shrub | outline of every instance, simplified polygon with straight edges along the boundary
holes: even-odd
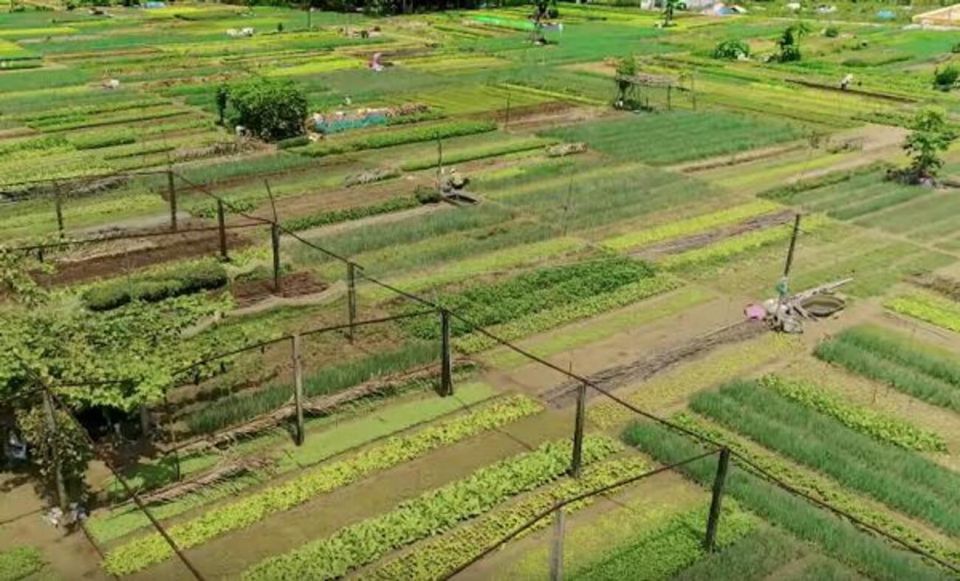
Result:
[[[270,141],[282,140],[304,134],[304,122],[308,113],[308,105],[305,93],[291,81],[257,78],[232,85],[229,90],[229,101],[231,108],[230,120],[232,124],[243,126],[262,139]]]
[[[960,79],[960,69],[952,65],[948,65],[945,68],[936,70],[934,76],[934,86],[938,89],[944,91],[950,91],[956,84],[959,77]]]
[[[829,26],[825,28],[823,33],[825,37],[831,38],[835,38],[839,36],[839,29],[834,26]]]
[[[44,564],[40,551],[33,547],[20,546],[0,552],[0,580],[11,580],[22,579],[27,577],[41,569]]]
[[[749,57],[750,53],[750,48],[748,44],[739,40],[726,40],[717,44],[712,54],[713,58],[720,59],[736,60]]]

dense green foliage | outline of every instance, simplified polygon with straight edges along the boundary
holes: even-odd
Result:
[[[835,337],[819,344],[815,351],[816,356],[825,361],[842,366],[850,371],[889,385],[898,390],[938,406],[960,412],[960,368],[955,359],[927,348],[903,335],[875,327],[862,326],[846,330]]]
[[[765,526],[761,526],[717,552],[706,556],[678,574],[674,579],[678,581],[755,580],[765,579],[772,573],[784,565],[802,556],[806,551],[801,544],[782,531]]]
[[[572,444],[568,441],[544,444],[535,450],[479,469],[469,477],[400,504],[394,510],[342,529],[330,537],[311,542],[286,554],[268,559],[245,572],[244,579],[336,579],[395,550],[424,538],[449,530],[460,522],[482,514],[507,499],[562,477],[568,469]],[[583,459],[587,465],[616,452],[621,447],[607,438],[587,436],[583,444]]]
[[[712,56],[717,59],[736,60],[748,58],[750,55],[750,48],[748,44],[740,40],[726,40],[717,44],[713,51]]]
[[[903,579],[941,581],[952,579],[951,575],[928,564],[919,556],[899,550],[881,539],[860,531],[853,525],[810,503],[752,475],[746,473],[734,465],[729,471],[726,482],[726,491],[740,502],[743,507],[801,539],[815,544],[832,557],[871,578],[881,581],[899,581]],[[624,436],[628,443],[638,446],[664,464],[678,462],[702,453],[704,449],[685,437],[654,423],[639,423],[629,428]],[[708,458],[681,466],[681,471],[703,486],[711,486],[716,470],[716,458]]]
[[[242,126],[264,140],[273,141],[293,137],[304,133],[304,125],[308,112],[307,99],[304,92],[292,81],[282,81],[265,78],[256,78],[232,85],[229,89],[229,119],[231,124]]]
[[[0,581],[17,581],[25,578],[37,572],[45,565],[39,549],[23,546],[6,549],[0,552]]]
[[[701,393],[690,402],[692,409],[719,422],[780,453],[829,475],[848,487],[865,493],[908,514],[925,520],[952,534],[960,533],[960,518],[950,507],[960,504],[960,476],[917,454],[878,442],[845,426],[838,421],[787,399],[752,382],[735,382],[725,386],[718,391]]]

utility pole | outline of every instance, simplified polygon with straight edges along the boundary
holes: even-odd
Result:
[[[729,448],[722,448],[720,451],[717,470],[712,490],[712,498],[709,513],[704,546],[706,552],[712,552],[715,548],[716,535],[721,511],[721,505],[724,489],[726,476],[728,471],[730,452]]]
[[[52,442],[51,447],[58,506],[64,511],[67,509],[67,494],[62,469],[59,446],[60,442],[58,426],[56,421],[53,403],[48,390],[44,387],[44,407],[48,434],[50,434],[49,441]]]

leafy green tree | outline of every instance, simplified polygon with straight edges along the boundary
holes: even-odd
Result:
[[[307,99],[303,91],[291,81],[282,81],[264,78],[255,78],[231,86],[229,90],[229,100],[231,108],[230,122],[234,125],[241,125],[260,138],[269,141],[274,141],[298,136],[305,133],[304,123],[308,113]]]
[[[674,20],[674,14],[680,1],[681,0],[664,0],[664,6],[662,27],[669,27],[674,25],[673,18]]]
[[[617,64],[616,71],[616,81],[618,92],[618,96],[615,105],[619,108],[624,107],[628,98],[628,93],[632,85],[631,78],[635,76],[638,69],[636,60],[631,54],[620,59]]]
[[[932,108],[926,108],[917,113],[911,126],[912,131],[907,137],[902,147],[912,159],[911,164],[901,176],[911,183],[917,183],[935,178],[943,163],[940,154],[947,150],[957,135],[950,129],[943,110]]]
[[[801,60],[801,54],[799,44],[799,40],[809,32],[809,28],[804,22],[799,22],[786,28],[777,41],[778,53],[775,59],[779,62],[793,62]]]

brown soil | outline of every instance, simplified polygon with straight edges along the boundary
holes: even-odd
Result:
[[[642,381],[670,367],[724,344],[743,341],[754,338],[767,331],[768,327],[762,323],[751,321],[742,321],[691,340],[675,348],[648,356],[629,363],[614,366],[593,374],[587,377],[593,383],[608,391],[627,384]],[[544,391],[539,395],[553,406],[562,407],[575,403],[580,382],[571,380]],[[588,390],[589,398],[598,395],[597,390]]]
[[[85,249],[87,256],[76,256],[56,263],[56,271],[51,274],[37,274],[36,279],[41,284],[49,286],[58,286],[110,277],[134,271],[146,267],[166,262],[206,256],[219,256],[219,235],[215,230],[206,232],[172,233],[167,236],[156,236],[134,241],[116,241],[108,243],[108,248],[98,255],[95,248],[89,247]],[[234,232],[227,232],[227,244],[229,249],[236,249],[244,246],[249,242]]]
[[[726,238],[777,225],[786,223],[793,219],[795,212],[791,210],[756,217],[735,225],[683,238],[668,241],[639,251],[635,255],[648,260],[653,260],[664,255],[675,254],[709,245]]]
[[[272,296],[278,295],[282,297],[294,297],[320,293],[330,286],[325,283],[315,280],[313,274],[305,271],[282,275],[280,279],[281,292],[275,292],[272,278],[261,280],[248,281],[232,284],[231,291],[239,308],[248,307]]]

